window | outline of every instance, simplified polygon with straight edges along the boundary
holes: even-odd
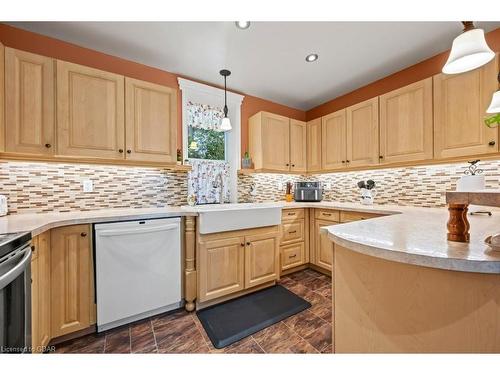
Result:
[[[193,103],[189,101],[187,105],[188,143],[188,159],[219,160],[226,160],[226,137],[224,132],[217,131],[224,114],[222,109],[208,105]]]

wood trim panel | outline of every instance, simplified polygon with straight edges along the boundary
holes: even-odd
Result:
[[[6,143],[5,134],[5,120],[4,115],[5,117],[4,104],[5,93],[4,80],[4,65],[5,67],[4,58],[5,50],[4,46],[0,41],[0,152],[3,152],[5,149],[5,141]]]
[[[340,222],[342,223],[356,221],[361,220],[365,220],[382,216],[386,216],[384,215],[366,212],[343,211],[342,211],[340,213]]]

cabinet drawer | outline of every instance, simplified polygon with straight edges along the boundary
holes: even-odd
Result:
[[[281,247],[281,270],[285,270],[291,268],[301,265],[305,263],[305,246],[303,242],[300,243],[284,246]]]
[[[295,221],[285,222],[282,225],[282,231],[281,244],[289,244],[295,242],[304,241],[305,237],[304,235],[305,231],[305,226],[304,219],[300,219]]]
[[[335,210],[321,209],[315,209],[315,218],[318,219],[331,221],[338,222],[339,220],[339,211]]]
[[[284,209],[286,210],[282,210],[282,220],[292,220],[304,218],[304,209]]]
[[[344,223],[345,222],[350,222],[354,221],[370,219],[373,218],[383,216],[383,215],[371,213],[356,212],[346,211],[341,211],[340,214],[340,222]]]

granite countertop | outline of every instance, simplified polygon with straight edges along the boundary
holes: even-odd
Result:
[[[323,228],[333,242],[343,247],[356,252],[392,261],[447,270],[470,272],[500,274],[500,251],[493,251],[483,242],[487,236],[500,232],[500,211],[496,209],[490,210],[494,213],[491,217],[482,215],[468,216],[470,224],[470,243],[464,243],[447,241],[447,230],[448,212],[446,208],[432,209],[408,207],[398,207],[399,214],[390,215],[367,220],[329,226]]]
[[[33,237],[52,228],[70,225],[118,221],[147,219],[184,216],[196,216],[196,213],[185,210],[178,207],[167,206],[159,208],[129,208],[107,209],[83,211],[63,212],[36,213],[30,214],[14,214],[0,217],[0,233],[27,232],[31,232]]]

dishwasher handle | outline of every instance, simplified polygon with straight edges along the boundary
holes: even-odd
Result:
[[[140,226],[132,228],[120,229],[97,229],[96,231],[99,236],[117,236],[126,234],[130,235],[137,234],[153,233],[162,231],[166,231],[175,230],[180,228],[179,224],[170,224],[154,226],[150,227],[146,226]]]

